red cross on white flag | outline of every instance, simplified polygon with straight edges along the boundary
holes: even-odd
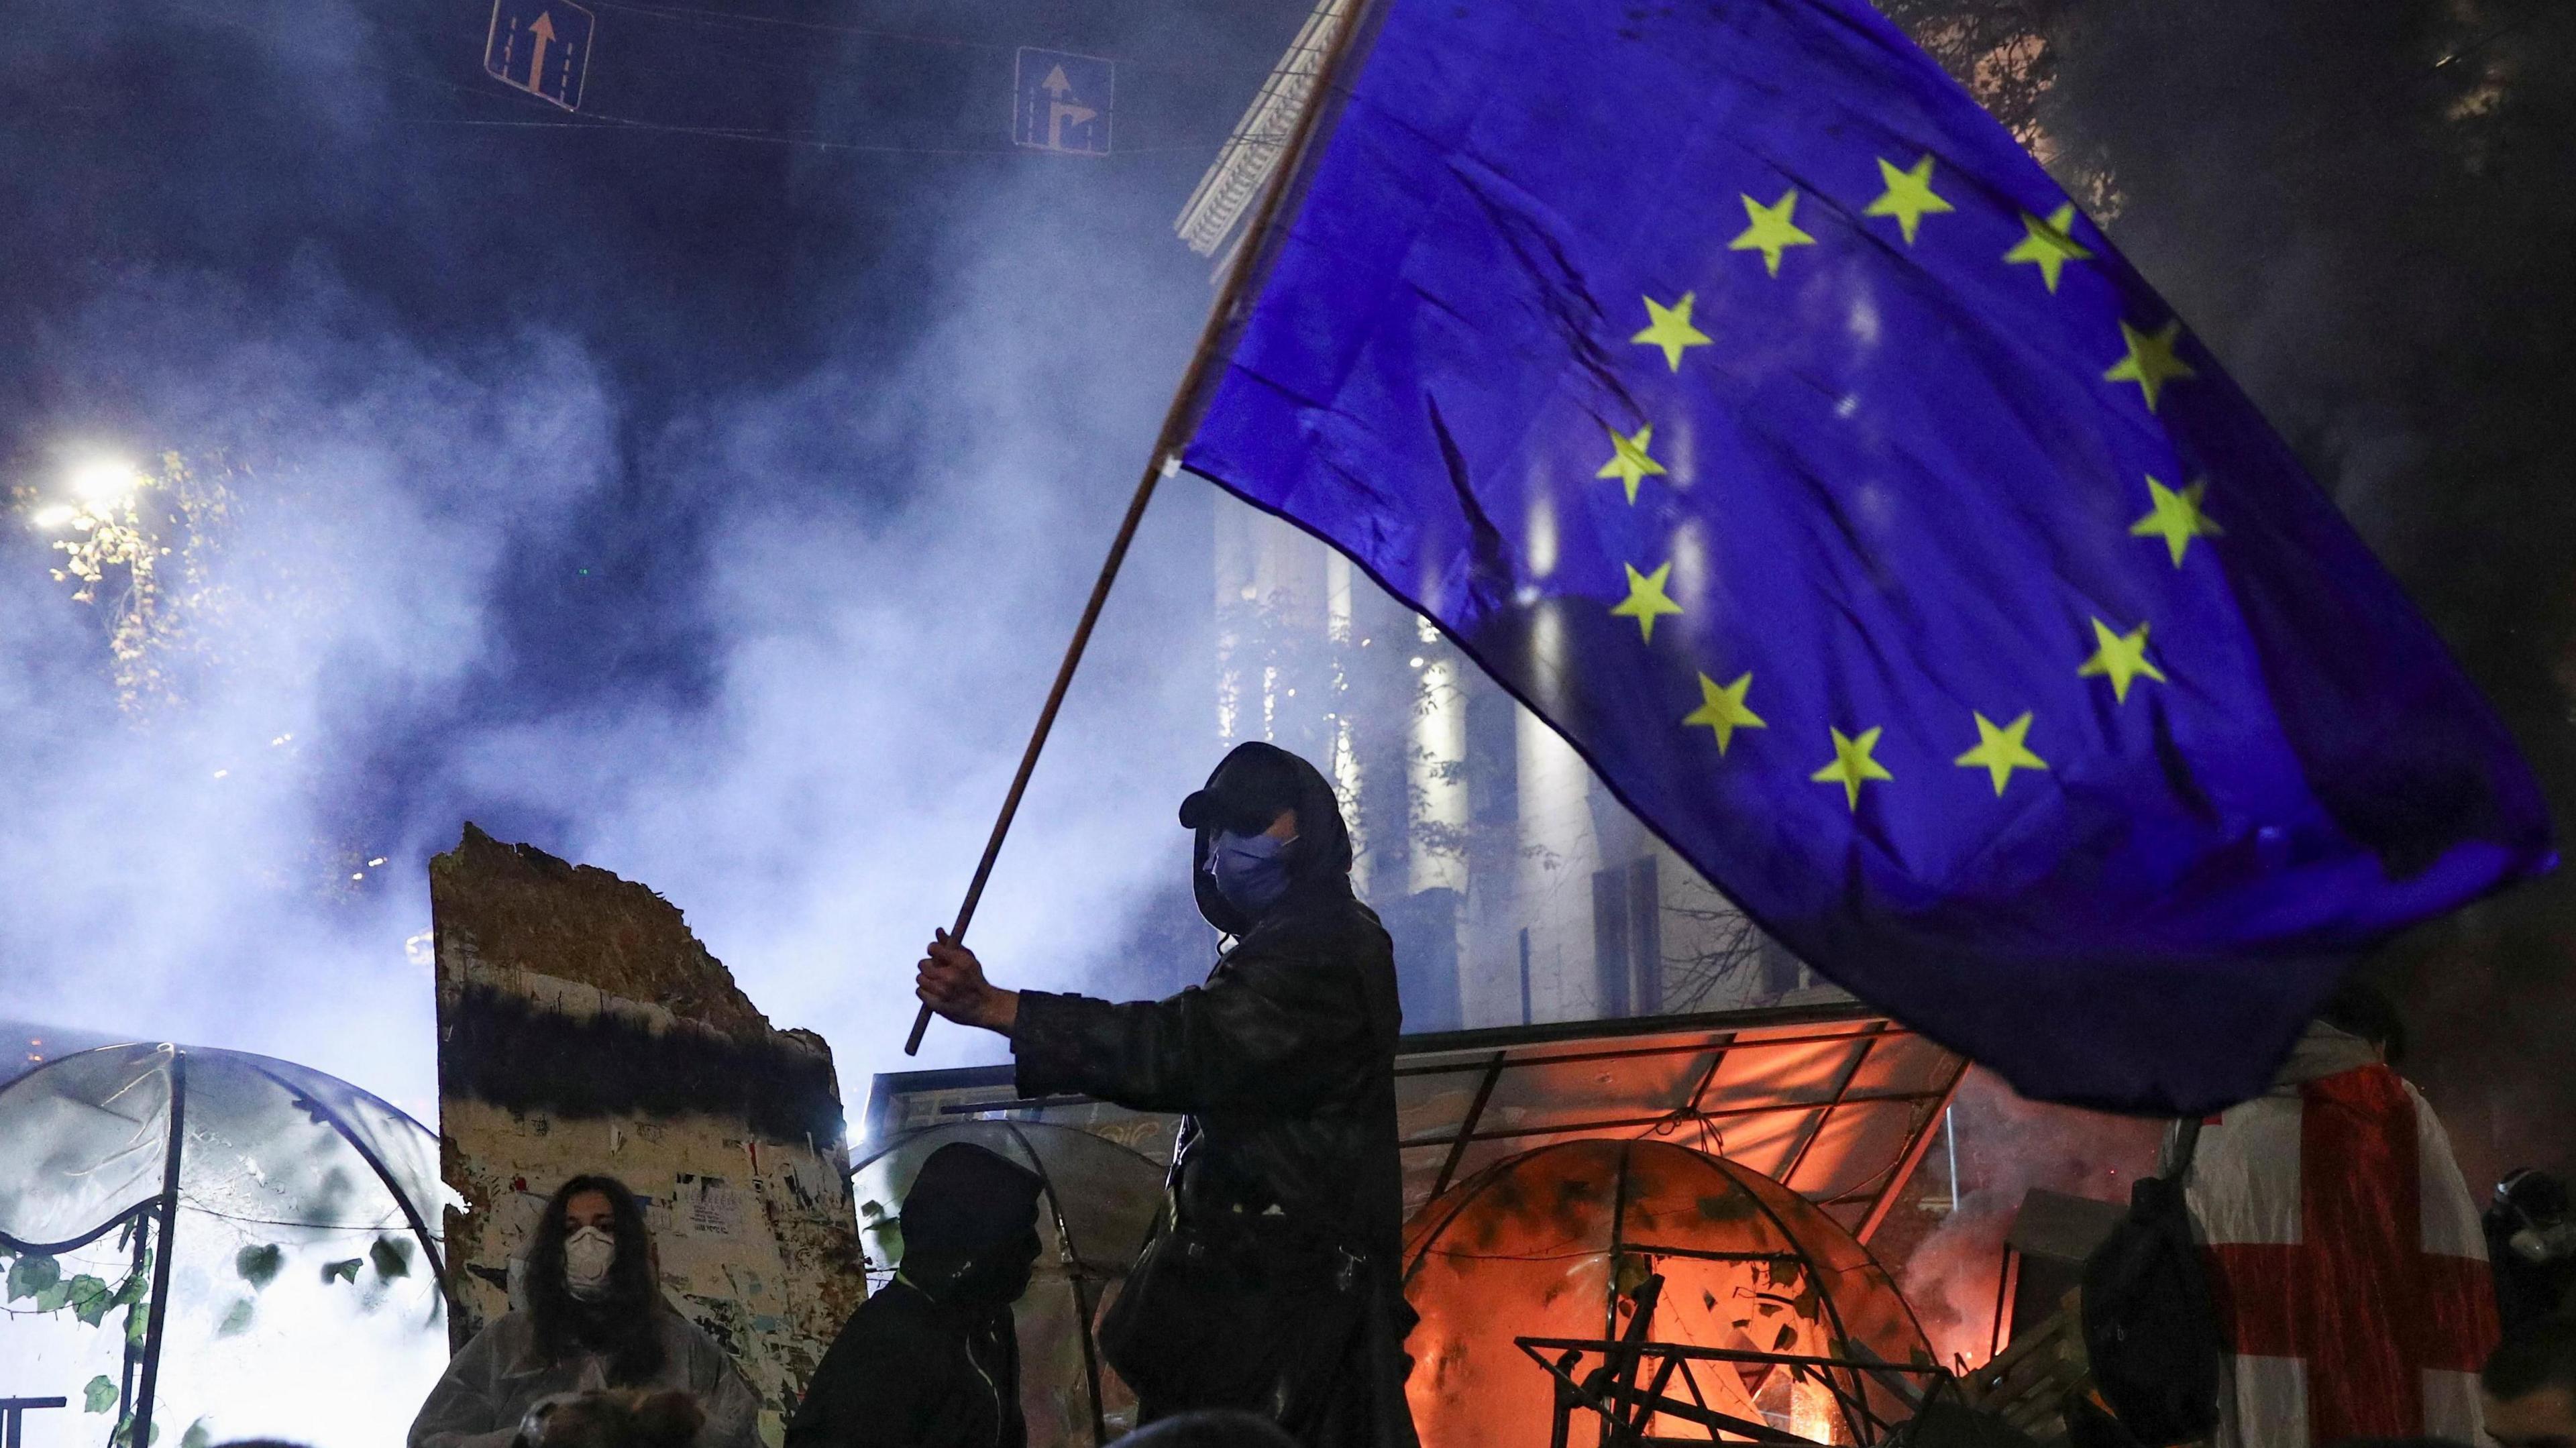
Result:
[[[2209,1253],[2223,1339],[2234,1354],[2215,1448],[2309,1448],[2351,1438],[2445,1437],[2481,1441],[2475,1372],[2498,1339],[2495,1306],[2478,1216],[2436,1116],[2413,1087],[2384,1065],[2366,1065],[2290,1085],[2231,1109],[2204,1132],[2186,1184],[2189,1203]]]

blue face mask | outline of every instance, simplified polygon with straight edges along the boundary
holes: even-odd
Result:
[[[1260,915],[1285,895],[1291,880],[1285,850],[1292,841],[1265,834],[1246,835],[1227,831],[1218,834],[1211,845],[1207,867],[1220,894],[1231,904],[1251,915]]]

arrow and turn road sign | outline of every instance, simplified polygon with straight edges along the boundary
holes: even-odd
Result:
[[[1013,139],[1019,147],[1063,154],[1102,156],[1110,154],[1115,64],[1106,58],[1023,47],[1017,50]],[[494,0],[483,65],[493,78],[570,111],[578,111],[595,28],[593,12],[568,0]]]
[[[1068,154],[1100,156],[1110,154],[1114,67],[1109,59],[1023,47],[1017,51],[1013,140],[1019,147]]]
[[[570,111],[578,111],[594,27],[592,12],[566,0],[495,0],[484,60],[486,73],[505,83]]]

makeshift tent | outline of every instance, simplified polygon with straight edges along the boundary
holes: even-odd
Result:
[[[1485,1029],[1410,1036],[1401,1041],[1395,1069],[1407,1212],[1418,1225],[1435,1217],[1425,1206],[1516,1154],[1565,1143],[1657,1143],[1725,1159],[1715,1194],[1748,1195],[1738,1178],[1762,1179],[1818,1262],[1840,1261],[1876,1231],[1924,1155],[1967,1063],[1958,1055],[1855,1004]],[[1177,1117],[1132,1111],[1079,1094],[1020,1099],[1008,1065],[885,1074],[876,1078],[865,1115],[871,1141],[907,1140],[913,1131],[1071,1128],[1168,1163]],[[1494,1373],[1539,1406],[1530,1421],[1547,1433],[1550,1376],[1546,1367],[1515,1350],[1502,1338],[1511,1359]],[[1922,1339],[1893,1288],[1870,1288],[1866,1318],[1892,1303],[1903,1330],[1859,1341],[1910,1354]],[[1872,1377],[1875,1408],[1893,1413],[1889,1383]],[[1600,1337],[1602,1300],[1595,1294],[1587,1335]],[[1070,1206],[1081,1190],[1068,1181],[1062,1196]],[[1104,1393],[1122,1392],[1101,1367]]]
[[[928,1127],[883,1144],[854,1168],[852,1186],[874,1287],[891,1277],[901,1264],[900,1207],[924,1159],[953,1141],[981,1146],[1036,1172],[1046,1183],[1039,1207],[1041,1250],[1030,1287],[1014,1310],[1022,1358],[1022,1396],[1031,1448],[1093,1447],[1134,1426],[1134,1397],[1099,1356],[1093,1329],[1099,1307],[1118,1288],[1146,1240],[1163,1199],[1163,1169],[1132,1150],[1079,1130],[1040,1123],[969,1119]]]
[[[1890,1277],[1849,1233],[1796,1193],[1737,1163],[1666,1141],[1593,1139],[1558,1143],[1512,1157],[1467,1180],[1416,1216],[1406,1246],[1406,1294],[1422,1320],[1407,1345],[1418,1365],[1407,1386],[1425,1448],[1507,1448],[1602,1426],[1602,1408],[1627,1409],[1626,1425],[1647,1439],[1787,1432],[1812,1443],[1871,1444],[1910,1415],[1929,1383],[1932,1358],[1922,1333]]]
[[[0,1088],[0,1248],[9,1255],[0,1396],[68,1396],[70,1416],[34,1414],[24,1426],[27,1443],[109,1441],[112,1410],[115,1442],[147,1445],[167,1427],[189,1425],[184,1438],[275,1436],[328,1448],[396,1435],[446,1359],[438,1220],[443,1201],[435,1135],[392,1105],[347,1083],[293,1063],[237,1052],[159,1044],[107,1046],[45,1062]]]

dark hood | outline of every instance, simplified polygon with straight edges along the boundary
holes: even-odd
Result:
[[[1045,1183],[1036,1173],[972,1143],[953,1142],[940,1146],[924,1162],[901,1206],[900,1221],[904,1244],[903,1270],[934,1297],[955,1277],[984,1261],[1011,1254],[1025,1239],[1033,1242],[1039,1198]]]
[[[1348,898],[1353,854],[1350,836],[1334,791],[1326,777],[1308,761],[1274,745],[1254,740],[1237,746],[1217,766],[1202,789],[1191,794],[1181,805],[1180,822],[1195,831],[1192,867],[1194,895],[1202,915],[1223,934],[1241,936],[1257,922],[1227,901],[1217,890],[1207,868],[1212,840],[1223,829],[1252,834],[1265,828],[1285,808],[1297,811],[1300,836],[1290,852],[1290,888],[1271,914],[1320,897]]]

